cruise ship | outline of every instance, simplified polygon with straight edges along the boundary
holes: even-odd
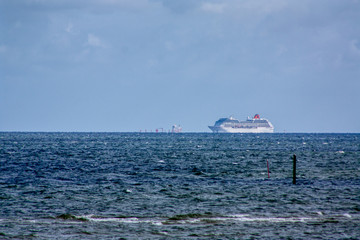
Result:
[[[274,127],[269,120],[262,118],[260,118],[259,114],[255,114],[255,115],[252,119],[248,117],[249,118],[245,121],[240,121],[232,117],[228,118],[221,118],[217,121],[215,122],[214,126],[209,126],[210,129],[215,133],[273,133],[274,131]]]

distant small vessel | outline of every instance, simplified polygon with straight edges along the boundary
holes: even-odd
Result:
[[[178,133],[182,132],[182,127],[180,125],[176,125],[176,124],[172,126],[172,131],[170,132],[174,133]]]
[[[274,131],[274,127],[269,120],[262,118],[260,118],[259,114],[255,114],[255,115],[252,119],[248,117],[249,118],[245,121],[240,121],[232,117],[228,118],[221,118],[217,121],[215,122],[214,126],[209,126],[210,129],[215,133],[273,133]]]

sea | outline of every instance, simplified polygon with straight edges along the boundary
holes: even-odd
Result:
[[[167,133],[60,133],[0,132],[0,239],[360,239],[360,134],[335,134],[285,133],[263,134]],[[296,154],[296,184],[293,183],[293,160]]]

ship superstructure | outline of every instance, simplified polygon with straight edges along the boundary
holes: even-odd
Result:
[[[274,127],[269,120],[262,118],[260,118],[259,114],[255,114],[255,116],[244,121],[240,121],[232,117],[228,118],[221,118],[217,121],[215,122],[214,126],[209,126],[210,129],[215,133],[273,133],[274,131]]]

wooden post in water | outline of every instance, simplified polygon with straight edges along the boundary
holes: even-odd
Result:
[[[296,184],[296,156],[294,153],[293,158],[293,184]]]

